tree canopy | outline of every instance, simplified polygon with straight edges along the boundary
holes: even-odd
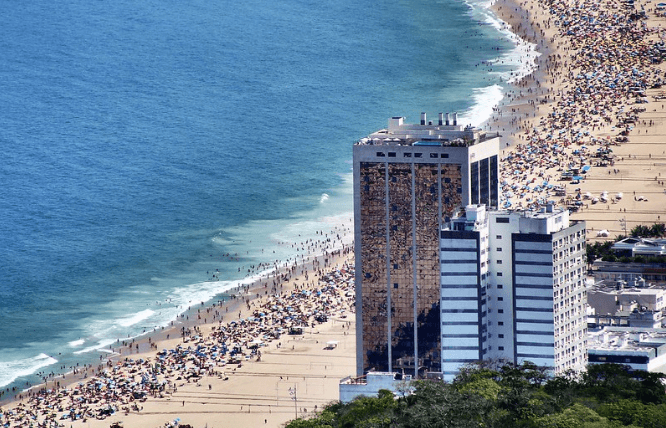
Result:
[[[465,366],[451,383],[435,380],[414,380],[413,394],[396,398],[391,391],[383,390],[375,397],[361,397],[349,403],[335,402],[327,406],[315,417],[291,421],[286,428],[342,428],[351,427],[374,428],[388,427],[431,428],[491,428],[508,427],[541,428],[643,428],[666,427],[666,396],[663,381],[665,374],[630,370],[628,366],[614,364],[590,365],[585,373],[578,376],[570,372],[551,378],[545,368],[527,362],[520,365],[479,363]]]

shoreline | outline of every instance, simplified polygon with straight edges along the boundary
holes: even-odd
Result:
[[[271,417],[271,426],[278,426],[278,421],[309,414],[308,410],[294,412],[286,379],[282,382],[280,370],[289,370],[290,363],[302,370],[304,363],[296,361],[303,355],[308,359],[333,356],[341,367],[345,367],[345,355],[320,353],[318,337],[333,337],[346,344],[346,353],[354,346],[342,340],[349,340],[354,326],[353,319],[334,318],[326,323],[320,324],[301,340],[289,340],[292,350],[272,343],[264,354],[278,362],[269,371],[264,361],[254,361],[237,368],[227,380],[214,376],[202,377],[203,386],[187,382],[162,398],[150,398],[141,404],[144,410],[119,412],[105,420],[87,419],[94,426],[107,426],[111,421],[122,420],[129,426],[163,426],[164,422],[186,413],[190,419],[181,418],[183,423],[193,423],[198,426],[217,418],[228,422],[232,419],[243,426],[243,421],[255,425]],[[628,231],[633,225],[660,220],[661,212],[666,216],[666,199],[660,199],[666,188],[660,176],[666,178],[666,147],[660,140],[666,133],[666,111],[660,102],[648,99],[660,92],[656,89],[647,91],[648,101],[635,126],[629,133],[629,142],[611,146],[617,158],[613,168],[622,171],[619,176],[610,168],[592,167],[580,185],[567,185],[564,202],[588,191],[597,194],[608,188],[613,194],[622,191],[626,196],[612,203],[593,204],[572,215],[572,220],[585,220],[588,224],[588,240],[609,239],[624,231],[618,224],[618,217],[624,216]],[[552,17],[539,1],[500,0],[492,5],[498,17],[512,26],[512,31],[530,41],[530,30],[541,55],[537,58],[535,70],[512,85],[507,100],[488,121],[491,132],[502,127],[503,156],[523,154],[541,120],[558,108],[558,102],[569,94],[567,75],[559,72],[563,64],[574,62],[577,52],[564,48],[566,40],[559,32],[559,28],[549,23]],[[143,335],[95,368],[111,369],[126,358],[139,359],[155,359],[158,350],[175,348],[183,336],[182,329],[194,336],[208,337],[224,325],[250,317],[270,291],[257,279],[244,293],[221,304],[194,305],[173,326]],[[276,278],[288,277],[278,291],[286,293],[310,286],[318,263],[316,258],[300,265],[301,275],[291,275],[290,265],[275,274]],[[33,386],[31,390],[75,385],[87,379],[79,373],[49,380],[46,384]],[[255,394],[245,393],[234,398],[234,392],[246,382],[259,389],[266,389],[266,376],[275,381],[275,408],[268,403],[273,392],[259,391]],[[555,177],[555,167],[527,170],[524,182],[534,179],[541,181],[548,175]],[[618,132],[609,125],[602,123],[596,135],[604,141],[612,140]],[[320,367],[311,365],[307,377],[313,383],[303,383],[319,391]],[[330,264],[353,263],[353,248],[348,248]],[[515,197],[515,203],[542,196],[542,192],[530,190],[521,198]],[[582,146],[572,141],[562,159],[570,159],[573,151]],[[18,406],[27,401],[24,397],[17,401],[2,399],[0,405]],[[648,201],[630,200],[637,189],[641,195],[648,195]],[[607,237],[593,237],[602,227],[612,233]],[[308,398],[306,409],[321,402],[321,398]],[[351,375],[355,370],[355,355],[352,351],[351,356]],[[217,394],[223,394],[227,401],[237,400],[227,406]],[[65,422],[76,426],[84,426],[82,420]],[[648,22],[654,25],[665,20],[652,18]],[[657,2],[640,1],[648,8]],[[321,382],[322,391],[333,387]],[[313,271],[306,274],[308,263],[312,264]],[[333,379],[332,371],[323,378]],[[92,375],[94,367],[90,366],[87,374]],[[549,146],[544,153],[551,154]],[[210,382],[208,392],[204,385]],[[353,302],[348,309],[353,312]]]
[[[268,293],[263,282],[259,280],[248,286],[247,292],[220,305],[216,302],[210,305],[190,309],[189,313],[194,316],[182,323],[166,329],[148,333],[144,338],[118,350],[117,354],[111,355],[97,366],[93,365],[80,369],[77,374],[71,373],[51,379],[47,383],[33,386],[28,393],[22,393],[19,399],[3,400],[2,405],[9,408],[24,410],[33,406],[37,396],[48,397],[58,396],[54,393],[44,393],[49,389],[56,391],[74,388],[108,371],[126,363],[128,359],[136,361],[155,359],[159,349],[171,349],[194,342],[194,337],[210,337],[223,326],[240,326],[260,308],[263,301],[275,297]],[[353,259],[351,247],[346,247],[312,258],[304,263],[289,267],[284,271],[280,271],[277,287],[279,296],[319,287],[322,278],[328,278],[330,273],[344,269]],[[345,348],[354,347],[355,341],[353,315],[354,305],[352,296],[346,301],[339,304],[348,319],[333,317],[316,328],[310,327],[309,335],[318,334],[318,329],[330,329],[336,326],[353,331],[344,331],[343,337],[348,339]],[[87,417],[84,426],[108,426],[110,418],[98,419]],[[170,396],[164,396],[162,400],[155,398],[156,406],[162,401],[169,401],[181,387],[189,387],[185,384],[176,387],[175,382]],[[280,405],[273,408],[284,422],[291,419],[291,409],[285,413],[280,413]],[[223,309],[228,316],[222,315],[223,320],[216,317],[210,320],[205,316]],[[238,367],[227,365],[230,374],[250,373]],[[164,411],[154,413],[160,421],[154,426],[162,426],[169,419],[162,416]],[[280,343],[277,348],[273,342],[268,342],[268,348],[280,353],[284,352]],[[229,375],[215,383],[207,377],[201,378],[211,382],[210,388],[216,384],[227,382]],[[355,355],[352,349],[349,368],[355,367]],[[136,410],[136,415],[140,417],[149,413]],[[330,378],[336,385],[340,377],[336,376]],[[245,415],[244,412],[231,411],[228,413]],[[76,425],[84,419],[67,422]],[[132,410],[123,414],[126,416],[133,416]],[[253,361],[243,364],[252,366],[257,362]],[[286,336],[287,343],[293,341],[292,337]],[[311,405],[322,404],[321,399]],[[144,421],[135,426],[146,426]],[[114,416],[121,414],[120,407]],[[310,403],[306,398],[302,403]],[[353,273],[350,277],[353,284]],[[297,344],[292,345],[295,350]]]
[[[306,254],[300,253],[301,248],[295,250],[294,254],[285,261],[264,263],[263,266],[273,266],[235,281],[238,284],[205,302],[192,302],[191,305],[165,326],[159,326],[135,336],[123,339],[119,338],[113,343],[98,348],[88,353],[100,356],[98,362],[88,358],[89,363],[67,368],[61,366],[59,370],[55,368],[46,376],[46,380],[13,391],[4,386],[0,395],[0,408],[9,404],[27,393],[48,387],[64,380],[68,383],[81,380],[86,366],[90,368],[98,367],[110,360],[116,360],[152,350],[151,344],[168,338],[181,337],[183,328],[187,331],[211,318],[210,324],[227,314],[231,315],[241,309],[242,314],[246,312],[245,306],[248,302],[269,294],[268,284],[271,284],[271,293],[289,283],[292,277],[301,275],[304,271],[325,268],[329,265],[328,259],[337,259],[339,253],[347,253],[352,245],[353,236],[345,224],[341,224],[326,233],[322,232],[322,239],[318,240],[311,239],[300,243],[304,251],[308,247],[308,251],[315,250]],[[224,309],[226,314],[215,314],[215,308]],[[70,382],[71,375],[75,375],[75,379]],[[293,242],[292,248],[300,245]],[[40,372],[50,367],[46,365]],[[61,363],[57,362],[51,366],[56,366]],[[209,315],[212,309],[214,315]]]
[[[303,237],[299,234],[297,239],[302,239],[306,242],[278,242],[279,246],[292,246],[293,252],[284,260],[267,261],[250,267],[246,276],[235,280],[208,280],[200,283],[232,282],[237,284],[204,302],[191,302],[188,307],[184,305],[182,311],[166,325],[146,329],[137,335],[125,338],[116,338],[114,342],[84,352],[80,365],[64,367],[60,361],[59,354],[43,354],[58,361],[42,368],[31,374],[48,378],[39,382],[16,387],[15,391],[9,388],[16,380],[4,387],[0,388],[0,406],[6,405],[21,394],[41,387],[47,384],[70,377],[77,368],[94,367],[109,359],[115,359],[127,356],[129,351],[128,346],[139,345],[141,352],[149,348],[151,337],[164,338],[168,335],[173,338],[175,330],[184,327],[188,329],[197,324],[202,309],[212,307],[225,303],[222,307],[232,312],[238,310],[242,301],[250,297],[251,289],[259,291],[260,285],[274,283],[292,275],[292,267],[298,265],[299,269],[310,267],[315,263],[321,264],[328,254],[344,250],[349,246],[354,237],[345,221],[323,225],[329,226],[330,230],[321,229],[321,236],[318,235],[319,231],[311,237]],[[348,218],[348,213],[340,216]],[[135,349],[130,354],[136,354]]]
[[[666,212],[665,184],[660,177],[666,177],[666,152],[660,136],[666,134],[664,106],[656,97],[660,89],[649,89],[652,82],[661,80],[666,68],[663,62],[657,64],[645,60],[646,54],[638,54],[655,42],[664,39],[664,18],[654,16],[652,12],[657,2],[641,1],[633,10],[648,10],[646,18],[633,23],[633,27],[609,24],[603,32],[622,35],[625,28],[635,28],[633,43],[609,44],[596,34],[598,28],[577,19],[580,15],[593,14],[601,19],[608,13],[628,14],[623,5],[610,2],[580,4],[578,9],[569,7],[562,1],[548,4],[566,18],[577,22],[575,38],[556,25],[556,18],[537,0],[520,1],[504,0],[492,5],[502,20],[513,19],[510,23],[519,34],[545,48],[538,60],[535,72],[516,85],[520,96],[513,99],[495,115],[496,125],[507,129],[502,134],[509,144],[504,147],[504,160],[501,174],[503,199],[511,202],[509,209],[538,208],[549,201],[576,209],[570,219],[587,221],[588,240],[608,240],[627,233],[637,224],[650,225],[662,221],[661,214]],[[636,104],[634,92],[598,83],[590,89],[579,76],[596,71],[609,75],[615,73],[628,84],[645,85],[643,102]],[[578,184],[558,180],[569,165],[590,167]],[[643,79],[623,72],[621,66],[611,58],[625,56]],[[627,142],[616,142],[622,129],[617,123],[633,115],[632,126],[628,133]],[[585,59],[605,49],[612,53],[609,60],[598,60],[599,65]],[[611,152],[611,162],[603,162],[595,156],[597,149]],[[605,193],[609,195],[606,202],[598,203],[591,200]],[[554,190],[558,185],[566,190],[563,197]]]

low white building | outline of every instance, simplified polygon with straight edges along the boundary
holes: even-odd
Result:
[[[588,333],[588,360],[590,364],[598,364],[611,363],[627,365],[636,370],[642,370],[650,372],[666,372],[666,330],[661,329],[622,327],[607,327],[599,331]]]
[[[640,255],[647,256],[662,256],[666,255],[666,239],[650,239],[630,237],[617,242],[613,244],[612,249],[617,255],[622,256],[632,257]]]
[[[383,389],[392,391],[396,395],[401,395],[406,393],[410,388],[409,384],[413,378],[409,375],[402,375],[401,373],[381,372],[368,372],[366,375],[357,377],[346,377],[340,381],[339,389],[340,401],[344,403],[350,402],[356,398],[362,396],[377,396],[379,391]]]

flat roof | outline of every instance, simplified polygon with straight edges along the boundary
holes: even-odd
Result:
[[[602,351],[614,353],[646,352],[666,345],[666,330],[660,329],[641,328],[631,327],[606,327],[598,332],[592,332],[588,331],[588,338],[587,343],[588,351]]]

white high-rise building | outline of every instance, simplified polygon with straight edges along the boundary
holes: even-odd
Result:
[[[569,223],[568,211],[553,211],[551,205],[541,213],[525,212],[489,211],[482,205],[468,205],[464,214],[452,220],[449,226],[441,229],[440,236],[441,294],[440,302],[441,322],[441,365],[445,380],[454,378],[462,364],[485,359],[502,359],[518,363],[531,361],[538,365],[552,367],[555,373],[561,373],[569,369],[581,371],[587,363],[586,347],[585,230],[585,222]]]

